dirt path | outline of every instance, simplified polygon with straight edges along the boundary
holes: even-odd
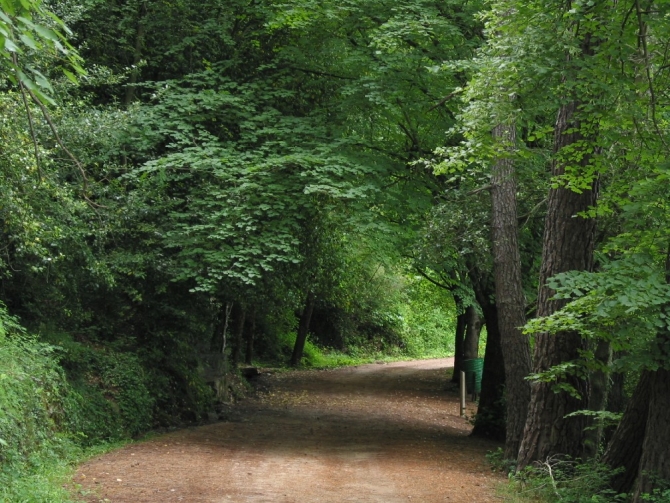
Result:
[[[499,445],[467,437],[471,426],[459,415],[456,391],[445,392],[445,368],[452,364],[450,359],[366,365],[329,371],[304,371],[263,376],[260,381],[266,391],[236,407],[227,421],[171,433],[146,442],[135,444],[92,460],[81,467],[76,476],[89,502],[111,501],[115,503],[174,502],[334,503],[459,502],[463,503],[500,501],[494,495],[494,489],[500,478],[489,470],[484,454]]]

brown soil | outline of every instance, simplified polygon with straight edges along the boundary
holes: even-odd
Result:
[[[74,478],[88,502],[110,501],[115,503],[174,502],[301,502],[356,503],[435,502],[499,502],[494,490],[502,478],[490,471],[484,456],[499,444],[467,437],[472,427],[460,417],[456,390],[446,390],[446,368],[453,364],[451,359],[383,364],[373,364],[327,371],[302,371],[261,376],[259,396],[244,401],[235,407],[224,422],[177,431],[100,456],[82,465]],[[474,413],[473,405],[469,404],[469,415]]]

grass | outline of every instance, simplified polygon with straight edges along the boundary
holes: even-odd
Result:
[[[90,448],[82,449],[71,445],[59,456],[53,456],[46,460],[42,459],[34,460],[38,463],[32,471],[13,472],[5,469],[0,475],[0,503],[78,503],[85,494],[81,492],[81,486],[74,482],[73,478],[77,468],[80,464],[91,458],[119,448],[132,441],[119,441],[110,443],[98,444]]]
[[[611,503],[628,501],[626,494],[617,494],[609,488],[609,482],[615,473],[611,468],[596,461],[582,462],[566,456],[551,456],[542,463],[538,462],[513,475],[514,465],[502,459],[502,448],[495,452],[490,452],[487,457],[494,470],[509,474],[509,481],[499,487],[498,494],[503,501],[511,503]]]
[[[383,351],[377,349],[361,347],[352,347],[345,352],[330,348],[319,347],[308,339],[305,344],[300,368],[324,369],[358,365],[379,362],[385,362],[406,361],[420,359],[445,358],[453,356],[453,352],[432,350],[422,352],[404,351],[396,346]],[[281,358],[268,361],[264,360],[258,360],[253,363],[260,367],[282,367],[287,365],[295,340],[295,333],[289,333],[280,337],[278,354]]]

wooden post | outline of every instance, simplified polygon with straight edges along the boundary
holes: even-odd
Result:
[[[466,389],[465,372],[461,371],[460,374],[460,415],[462,418],[465,414],[466,402]]]

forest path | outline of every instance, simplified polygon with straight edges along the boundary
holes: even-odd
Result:
[[[445,391],[445,369],[453,365],[453,359],[440,359],[365,365],[332,370],[279,373],[260,377],[261,390],[256,398],[248,399],[234,408],[228,421],[177,431],[123,448],[91,460],[80,467],[75,477],[89,502],[110,501],[114,503],[177,502],[330,503],[353,502],[361,503],[432,502],[464,503],[501,501],[493,493],[501,478],[491,472],[483,455],[500,444],[467,437],[472,427],[460,417],[457,390]],[[469,414],[475,413],[470,403]]]

